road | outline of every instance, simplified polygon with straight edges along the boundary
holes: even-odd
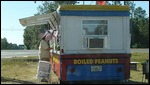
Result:
[[[32,56],[38,56],[38,50],[1,50],[1,58],[5,58],[18,57]],[[145,53],[149,53],[149,49],[131,49],[131,53],[136,52]]]
[[[143,53],[147,52],[145,53],[149,53],[149,48],[147,49],[131,49],[131,53],[138,52]]]
[[[1,50],[1,58],[7,58],[16,57],[20,57],[33,56],[38,56],[38,50]]]

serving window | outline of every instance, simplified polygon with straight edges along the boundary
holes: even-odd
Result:
[[[82,20],[83,37],[83,47],[86,48],[106,48],[107,46],[108,31],[108,20]]]

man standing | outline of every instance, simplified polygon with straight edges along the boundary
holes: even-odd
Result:
[[[44,67],[48,65],[42,64],[42,61],[47,61],[47,64],[49,62],[50,64],[50,59],[52,59],[52,56],[50,54],[50,50],[54,49],[52,47],[51,49],[48,43],[50,43],[47,41],[51,40],[53,35],[51,34],[54,34],[49,31],[46,31],[43,36],[41,42],[40,40],[39,51],[39,59],[40,61],[39,62],[37,75],[44,76],[46,75],[41,73],[40,75],[39,70],[42,70],[43,66]],[[48,78],[43,77],[41,81],[44,82],[45,82],[49,81],[47,82],[51,81],[51,75],[50,78],[46,79]],[[52,67],[51,69],[52,66],[49,68],[51,74]],[[44,68],[43,70],[47,68],[49,67]],[[48,72],[47,71],[49,70],[46,70],[47,74]]]
[[[50,50],[54,49],[52,48],[50,48],[48,44],[48,40],[51,40],[49,38],[53,37],[52,36],[52,34],[48,31],[46,31],[43,37],[42,38],[42,39],[39,46],[39,59],[44,61],[48,61],[49,63],[50,59]],[[50,34],[50,35],[49,36],[49,34]]]

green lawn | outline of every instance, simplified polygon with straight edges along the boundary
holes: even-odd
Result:
[[[2,58],[1,61],[1,84],[32,84],[36,83],[36,76],[37,70],[38,58],[37,56],[34,56],[30,57],[23,57],[7,58]],[[136,70],[131,70],[131,77],[129,81],[137,83],[141,83],[142,81],[142,67],[141,63],[147,61],[145,60],[149,59],[149,53],[132,53],[131,60],[132,61],[140,62],[140,64],[138,64],[138,69],[140,70],[134,71]],[[52,76],[53,75],[52,79],[52,83],[56,84],[58,80],[57,81],[57,77],[53,72]],[[147,80],[146,81],[147,83]]]
[[[36,77],[38,62],[39,61],[38,56],[34,56],[30,57],[21,57],[9,58],[5,58],[1,59],[1,84],[35,84],[37,80]],[[53,83],[52,81],[53,84],[57,83],[57,77],[53,72],[52,74],[54,77],[52,79]]]
[[[149,59],[149,53],[132,53],[131,56],[131,61],[134,62],[140,62],[138,65],[137,63],[138,67],[137,65],[138,69],[139,70],[131,70],[130,72],[131,76],[130,80],[136,82],[142,82],[143,74],[142,73],[142,65],[141,64],[147,60]],[[145,81],[145,77],[144,75],[144,80],[143,81]],[[149,80],[146,80],[146,84],[148,81]]]
[[[37,69],[36,71],[37,67],[38,57],[25,57],[27,58],[21,57],[16,58],[18,57],[14,58],[5,58],[1,59],[1,83],[14,83],[12,84],[17,83],[34,83],[36,79],[35,77],[36,73]]]

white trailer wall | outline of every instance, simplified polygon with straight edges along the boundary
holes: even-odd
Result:
[[[130,41],[129,24],[129,17],[124,17],[118,16],[112,17],[106,16],[108,17],[93,17],[75,16],[62,16],[61,19],[61,31],[62,33],[61,38],[62,36],[61,44],[63,44],[62,48],[64,49],[64,53],[67,54],[75,54],[92,53],[128,53],[130,49],[129,50],[130,45]],[[82,24],[82,20],[108,20],[108,48],[106,49],[95,49],[83,48],[83,43]]]

